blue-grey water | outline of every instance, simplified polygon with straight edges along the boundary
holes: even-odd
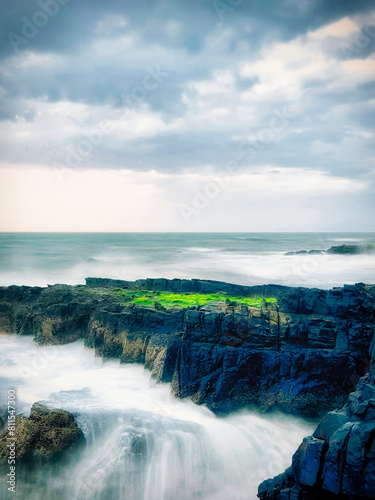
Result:
[[[305,255],[285,256],[286,251],[311,250],[325,250],[334,245],[375,243],[375,233],[76,233],[0,233],[0,285],[21,284],[42,286],[57,283],[80,284],[87,276],[104,277],[130,280],[149,277],[213,279],[247,285],[271,283],[304,286],[329,287],[358,282],[375,283],[375,255]]]

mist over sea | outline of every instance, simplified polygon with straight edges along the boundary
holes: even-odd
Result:
[[[375,283],[375,254],[347,255],[302,255],[286,256],[285,252],[304,250],[326,250],[334,245],[375,243],[375,233],[0,233],[0,285],[33,285],[44,286],[57,283],[76,284],[84,283],[85,277],[92,276],[131,280],[150,277],[211,279],[247,285],[272,283],[299,286],[327,288],[359,282]]]

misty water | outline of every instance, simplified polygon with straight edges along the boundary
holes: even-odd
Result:
[[[314,423],[278,413],[261,415],[256,412],[244,411],[225,417],[217,417],[204,406],[198,406],[187,400],[179,400],[170,395],[170,384],[155,384],[150,375],[141,365],[122,364],[114,360],[104,360],[95,356],[94,351],[84,347],[82,341],[67,345],[38,347],[30,337],[0,336],[0,361],[1,403],[5,402],[7,389],[16,388],[19,411],[27,415],[33,402],[39,401],[51,408],[61,408],[72,412],[86,439],[86,446],[67,453],[67,463],[18,477],[17,494],[3,498],[31,499],[112,500],[185,500],[195,499],[214,500],[252,500],[256,498],[257,487],[262,480],[282,472],[291,462],[292,455],[304,436],[312,432]]]
[[[272,283],[299,286],[326,288],[359,282],[375,283],[375,254],[349,255],[334,255],[330,254],[285,256],[285,252],[303,250],[326,250],[334,245],[353,244],[375,244],[375,233],[55,233],[7,233],[0,236],[0,285],[35,285],[44,286],[55,283],[80,284],[88,276],[133,280],[144,278],[193,278],[219,280],[246,285],[255,285]]]

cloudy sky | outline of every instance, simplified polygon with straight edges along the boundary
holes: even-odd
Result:
[[[375,10],[373,0],[163,0],[159,1],[99,0],[1,0],[0,89],[0,231],[375,231],[374,152],[375,94]]]

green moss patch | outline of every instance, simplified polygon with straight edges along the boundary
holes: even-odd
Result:
[[[184,308],[195,306],[202,306],[219,301],[223,301],[228,304],[233,303],[251,306],[260,307],[264,299],[268,303],[276,303],[277,299],[273,297],[234,297],[223,294],[180,293],[164,292],[165,291],[156,292],[136,290],[131,290],[115,289],[114,292],[126,302],[130,302],[141,306],[154,307],[156,303],[165,308],[177,307]]]

